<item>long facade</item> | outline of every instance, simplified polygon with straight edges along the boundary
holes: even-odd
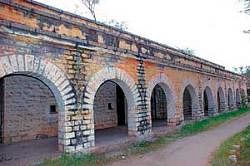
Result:
[[[103,129],[113,128],[119,126],[125,126],[128,137],[134,137],[138,139],[145,139],[153,133],[153,128],[158,125],[175,126],[180,125],[185,121],[212,116],[224,111],[235,108],[240,105],[246,96],[247,89],[246,80],[243,76],[227,71],[224,67],[192,55],[188,55],[171,47],[92,21],[70,13],[29,0],[16,0],[10,1],[0,0],[0,108],[1,122],[0,138],[1,143],[10,143],[45,137],[58,136],[59,150],[67,152],[87,152],[96,145],[96,132]]]

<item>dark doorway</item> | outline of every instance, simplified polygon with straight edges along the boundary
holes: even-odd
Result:
[[[221,100],[219,90],[217,93],[217,100],[218,108],[218,112],[222,112],[221,105]]]
[[[3,142],[3,124],[4,108],[4,80],[2,79],[0,79],[0,144],[4,143]]]
[[[126,121],[125,106],[125,96],[122,89],[117,85],[116,87],[117,103],[117,114],[118,126],[121,126],[126,125]]]
[[[186,88],[184,92],[183,99],[183,106],[184,120],[191,120],[192,118],[192,100],[191,95],[188,89]]]
[[[166,125],[167,123],[167,101],[166,96],[164,91],[160,85],[156,85],[153,90],[151,97],[151,113],[152,123],[153,127],[157,127]]]
[[[204,116],[208,116],[208,99],[206,91],[204,91]]]

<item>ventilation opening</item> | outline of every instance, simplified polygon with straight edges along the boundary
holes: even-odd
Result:
[[[57,114],[57,112],[56,105],[50,105],[50,114]]]

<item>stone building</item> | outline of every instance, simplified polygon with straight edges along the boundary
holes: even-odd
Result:
[[[5,144],[57,136],[59,150],[67,152],[85,152],[93,149],[102,138],[98,133],[107,131],[106,136],[111,143],[117,132],[107,132],[118,127],[118,133],[123,131],[126,137],[132,137],[136,139],[145,139],[154,133],[154,128],[158,126],[169,126],[173,127],[182,124],[185,120],[199,119],[207,116],[211,116],[240,105],[242,99],[246,94],[246,77],[227,71],[224,67],[192,55],[188,55],[176,49],[112,27],[107,26],[55,8],[29,0],[0,0],[0,116],[0,143]]]

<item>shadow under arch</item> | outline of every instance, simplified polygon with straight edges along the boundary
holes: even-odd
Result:
[[[203,97],[203,103],[204,115],[206,116],[210,116],[215,114],[216,112],[216,108],[213,95],[211,88],[208,86],[206,86],[205,90],[204,88]]]

